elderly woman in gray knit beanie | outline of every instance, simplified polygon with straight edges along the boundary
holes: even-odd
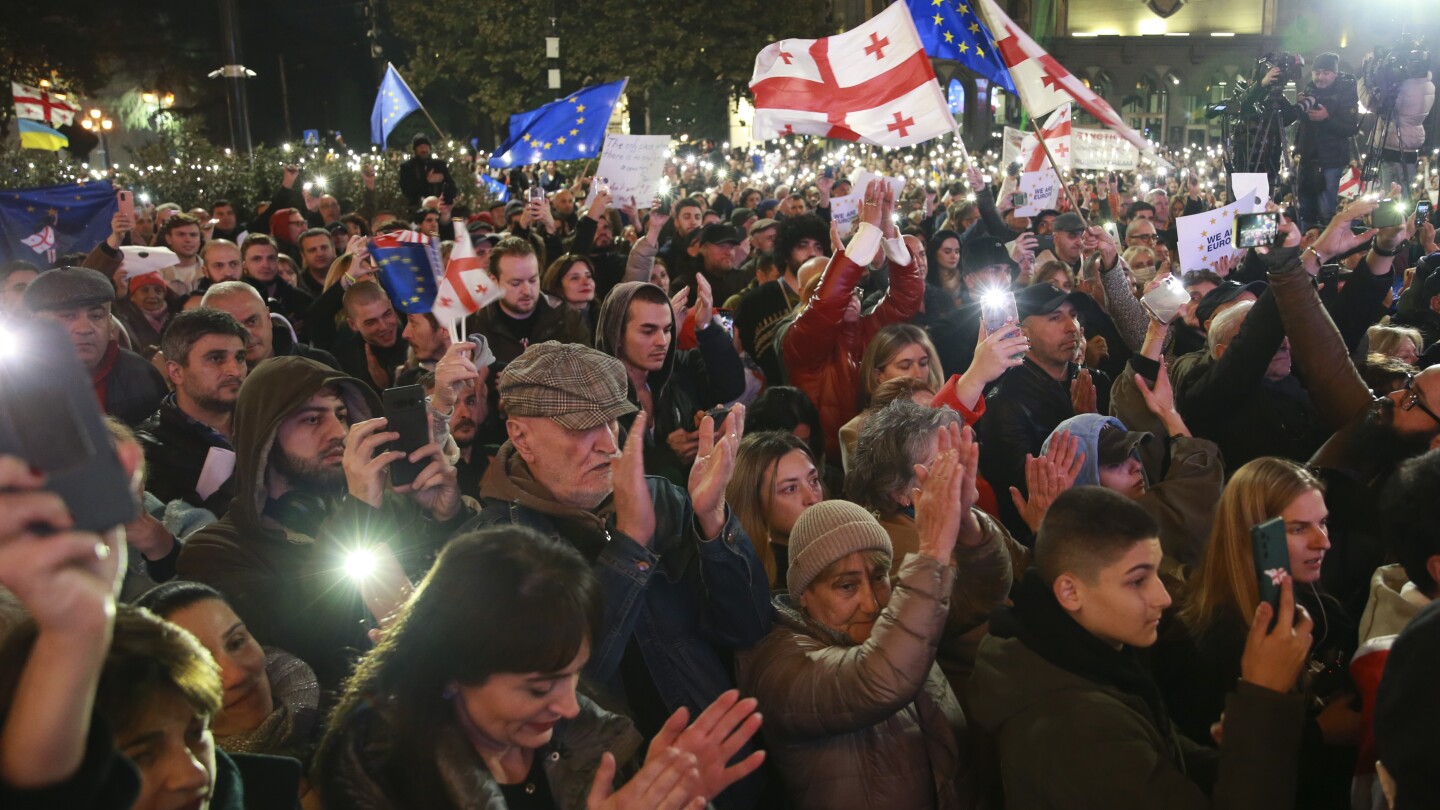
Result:
[[[892,584],[890,539],[873,515],[856,504],[839,500],[817,503],[804,512],[791,532],[787,592],[775,596],[776,622],[771,634],[738,661],[741,692],[757,697],[765,717],[768,746],[795,807],[887,810],[974,807],[976,792],[969,766],[964,713],[935,660],[957,573],[952,557],[956,546],[988,542],[973,513],[978,449],[968,428],[942,428],[937,456],[928,471],[916,465],[919,486],[914,493],[919,546],[900,563]]]

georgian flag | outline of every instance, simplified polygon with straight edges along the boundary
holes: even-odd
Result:
[[[1054,158],[1057,167],[1062,171],[1068,171],[1071,167],[1071,137],[1072,133],[1071,104],[1067,101],[1054,111],[1041,127],[1041,132]],[[1045,154],[1036,135],[1032,133],[1026,133],[1021,146],[1019,160],[1024,172],[1040,172],[1046,163]]]
[[[455,219],[454,224],[456,238],[431,311],[439,324],[446,325],[455,323],[502,296],[501,290],[475,255],[471,238],[463,220]]]
[[[1114,109],[1071,73],[1031,38],[1001,10],[994,0],[974,0],[986,21],[1010,73],[1026,111],[1033,117],[1044,115],[1062,104],[1073,100],[1107,127],[1135,145],[1141,152],[1161,166],[1174,168],[1155,153],[1152,146],[1138,133],[1126,125]]]
[[[43,89],[12,82],[12,92],[17,118],[44,121],[58,127],[72,124],[75,116],[79,111],[78,107]]]
[[[815,40],[790,39],[771,44],[757,55],[750,86],[754,99],[753,136],[763,140],[794,134],[809,134],[894,148],[920,143],[955,129],[955,122],[905,3],[895,3],[879,14],[844,34]]]

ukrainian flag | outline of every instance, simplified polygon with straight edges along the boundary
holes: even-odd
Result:
[[[39,149],[53,151],[69,146],[68,138],[57,131],[34,121],[18,118],[20,138],[22,148]]]

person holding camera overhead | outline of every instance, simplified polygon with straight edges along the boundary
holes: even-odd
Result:
[[[1316,225],[1324,227],[1336,213],[1340,180],[1352,156],[1350,140],[1359,128],[1357,81],[1353,75],[1340,72],[1339,55],[1327,52],[1318,56],[1313,63],[1310,82],[1301,90],[1285,119],[1298,121],[1295,144],[1299,160],[1296,170],[1296,185],[1302,231]],[[1283,79],[1280,68],[1272,66],[1261,83],[1267,87]]]
[[[1368,134],[1364,139],[1366,150],[1373,161],[1378,151],[1379,178],[1380,188],[1389,188],[1391,183],[1399,183],[1404,197],[1409,198],[1417,175],[1419,152],[1426,142],[1425,122],[1431,110],[1436,91],[1429,68],[1428,53],[1421,47],[1405,48],[1409,43],[1403,42],[1389,51],[1378,46],[1362,65],[1359,93],[1368,111],[1361,123]]]

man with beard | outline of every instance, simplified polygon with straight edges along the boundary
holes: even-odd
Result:
[[[343,293],[342,304],[350,334],[339,336],[334,343],[334,353],[346,373],[366,381],[378,392],[393,385],[396,370],[407,362],[408,344],[401,337],[402,329],[396,312],[388,296],[378,283],[367,278],[353,285]]]
[[[253,234],[244,241],[241,247],[244,280],[257,290],[262,300],[270,311],[286,318],[299,334],[304,334],[307,312],[314,300],[309,294],[293,286],[280,275],[280,262],[281,250],[275,239],[265,234]]]
[[[484,429],[490,414],[488,381],[494,357],[486,347],[477,347],[469,341],[452,345],[434,371],[423,374],[418,381],[429,397],[432,419],[441,419],[459,450],[459,457],[454,460],[460,494],[479,498],[480,483],[499,445],[485,441]]]
[[[1356,617],[1362,613],[1372,573],[1393,554],[1383,529],[1382,498],[1400,464],[1440,445],[1440,368],[1429,368],[1408,379],[1405,387],[1374,401],[1350,363],[1327,366],[1327,373],[1343,385],[1337,405],[1354,414],[1309,460],[1326,485],[1325,494],[1332,547],[1321,573],[1327,591],[1343,601]],[[1308,377],[1311,369],[1303,364],[1301,369]]]
[[[633,280],[649,280],[641,275],[626,276],[628,254],[622,249],[618,250],[611,221],[606,215],[611,203],[610,192],[602,188],[584,215],[575,224],[571,253],[589,258],[595,269],[595,302],[603,302],[613,288],[622,281]],[[660,216],[661,225],[669,215],[662,213],[657,200],[650,216]],[[569,195],[569,191],[562,191],[555,196],[557,203],[562,194]],[[556,204],[557,213],[561,207]]]
[[[433,441],[408,455],[422,469],[412,484],[391,487],[386,470],[406,453],[384,448],[400,436],[389,429],[375,394],[361,382],[303,357],[273,358],[255,369],[240,389],[235,412],[235,498],[224,518],[189,537],[179,559],[178,576],[208,584],[223,592],[251,632],[311,663],[322,689],[335,689],[350,672],[353,656],[371,645],[366,629],[372,614],[361,594],[362,586],[376,583],[375,555],[390,552],[411,580],[423,573],[448,537],[468,515],[457,490],[455,469]]]
[[[539,260],[531,243],[519,237],[506,237],[490,252],[489,269],[501,289],[504,296],[481,309],[467,319],[467,333],[484,335],[497,360],[497,372],[520,355],[528,346],[552,340],[589,346],[591,341],[588,329],[577,312],[564,305],[553,305],[541,294],[539,284]]]
[[[165,358],[165,373],[174,391],[162,401],[159,410],[137,428],[137,436],[145,452],[147,467],[146,490],[166,503],[179,499],[218,515],[224,514],[233,496],[230,477],[234,464],[233,438],[234,410],[241,385],[247,376],[246,347],[249,333],[233,316],[219,310],[200,308],[177,314],[167,326],[160,345]]]

